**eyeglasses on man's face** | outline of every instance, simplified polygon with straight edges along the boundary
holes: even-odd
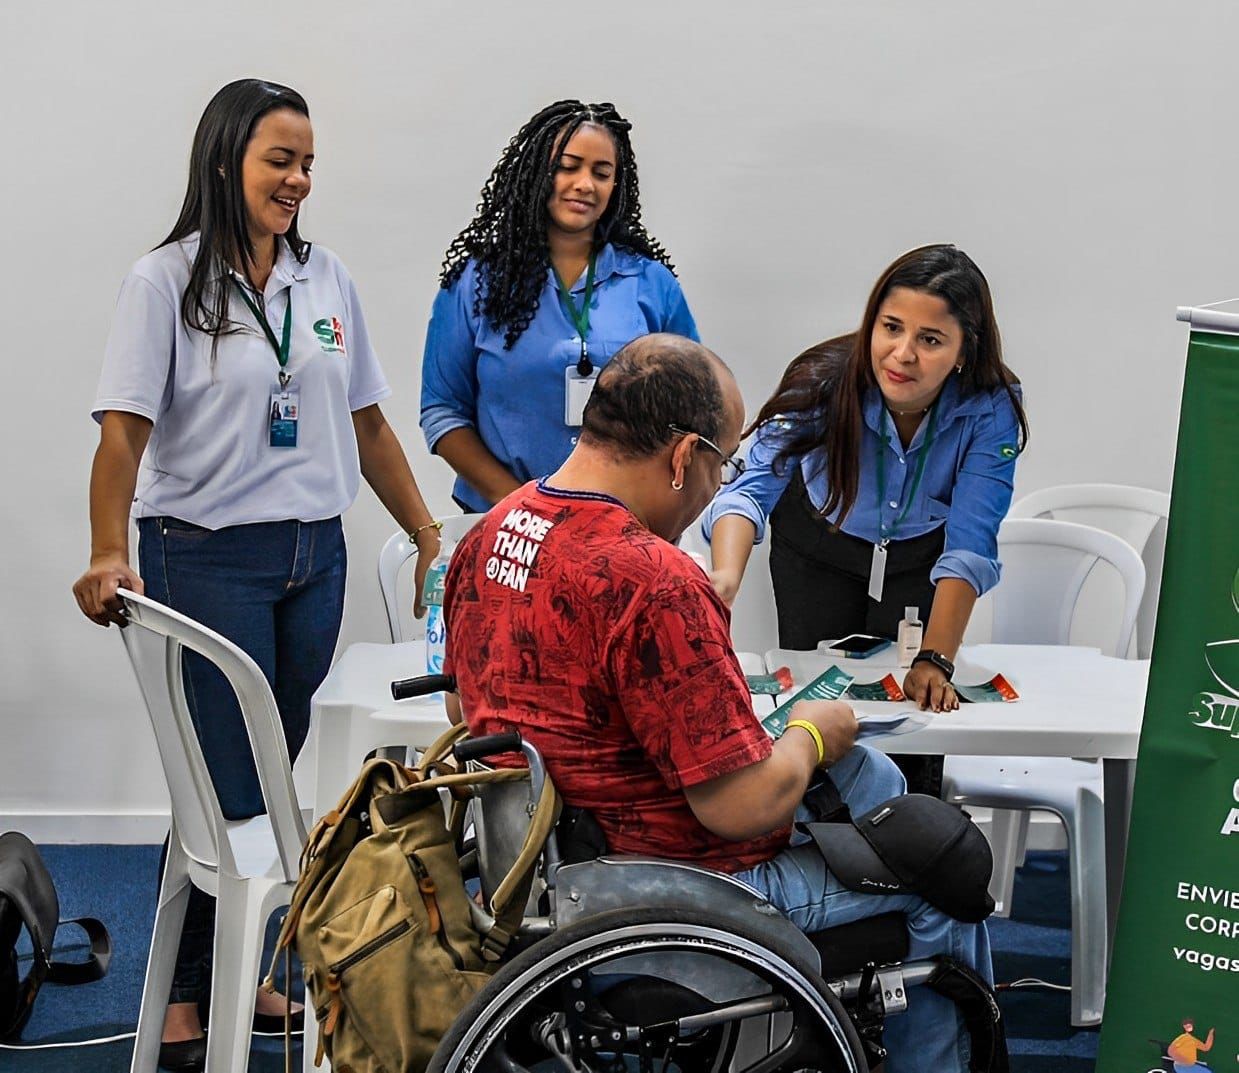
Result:
[[[719,446],[699,433],[672,424],[667,427],[674,434],[683,436],[688,435],[697,435],[698,443],[710,449],[722,459],[722,484],[728,484],[739,478],[745,471],[745,460],[732,455],[726,455]]]

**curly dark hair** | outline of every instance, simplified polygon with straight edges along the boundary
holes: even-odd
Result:
[[[447,248],[439,281],[444,289],[455,284],[471,258],[477,262],[473,312],[505,332],[505,349],[510,349],[531,322],[537,310],[550,263],[547,204],[565,146],[584,123],[605,129],[615,142],[617,161],[615,189],[594,233],[595,250],[608,242],[659,262],[675,272],[664,247],[648,234],[641,219],[637,168],[629,136],[631,125],[610,103],[585,104],[576,100],[563,100],[547,106],[527,121],[510,141],[483,188],[475,217]]]

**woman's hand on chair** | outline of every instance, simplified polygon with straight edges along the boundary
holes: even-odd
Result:
[[[908,698],[918,704],[922,710],[928,709],[936,712],[951,711],[959,708],[959,699],[954,687],[941,667],[927,660],[921,660],[913,665],[905,677],[902,689]]]
[[[93,557],[89,569],[73,585],[73,592],[79,607],[86,616],[98,624],[105,627],[113,623],[123,626],[125,622],[120,601],[116,595],[118,588],[125,588],[139,594],[144,593],[144,585],[141,578],[130,567],[125,555],[118,552]]]

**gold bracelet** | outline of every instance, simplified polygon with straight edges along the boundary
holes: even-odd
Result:
[[[439,520],[433,520],[417,527],[408,534],[410,540],[416,544],[417,535],[426,530],[433,528],[441,533],[444,523]]]
[[[794,727],[807,731],[813,739],[817,749],[817,766],[823,764],[825,760],[825,745],[820,731],[815,725],[808,721],[800,719],[794,719],[787,722],[787,729]]]

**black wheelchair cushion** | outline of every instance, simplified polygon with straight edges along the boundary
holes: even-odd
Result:
[[[823,977],[827,979],[862,969],[867,963],[872,962],[880,966],[900,962],[907,957],[909,944],[905,914],[898,912],[891,912],[841,925],[807,935],[821,956]]]

